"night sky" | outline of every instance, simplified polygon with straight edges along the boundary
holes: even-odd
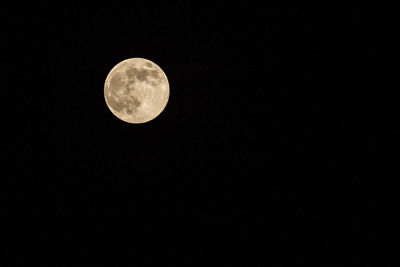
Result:
[[[78,3],[43,5],[36,3],[7,6],[1,9],[2,114],[1,165],[2,170],[0,203],[0,243],[12,262],[1,266],[281,266],[289,260],[295,266],[352,266],[366,262],[380,267],[398,262],[389,228],[396,225],[399,184],[388,167],[398,158],[387,156],[396,149],[390,138],[399,134],[398,98],[393,97],[395,71],[398,60],[398,34],[394,27],[399,4],[368,4],[363,1],[320,1],[302,2],[277,1],[273,4],[213,1],[166,3],[131,1],[131,5]],[[111,68],[125,58],[144,57],[160,66],[167,75],[170,85],[170,98],[165,110],[156,119],[144,124],[128,124],[115,117],[107,108],[104,98],[104,81]],[[368,249],[358,253],[359,244],[367,245]],[[383,246],[384,254],[372,253]]]

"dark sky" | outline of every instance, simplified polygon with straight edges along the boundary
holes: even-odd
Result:
[[[0,239],[13,262],[10,266],[226,266],[280,266],[289,259],[293,266],[353,266],[361,262],[385,265],[399,261],[391,246],[383,254],[355,252],[354,248],[366,243],[373,252],[378,243],[390,244],[390,233],[381,229],[394,225],[397,185],[387,166],[397,158],[387,157],[394,148],[388,138],[398,133],[398,98],[393,97],[395,68],[398,60],[398,35],[394,28],[398,4],[369,4],[359,1],[294,2],[278,1],[274,4],[224,3],[220,1],[165,3],[138,1],[127,6],[111,1],[107,5],[86,3],[42,5],[36,3],[2,8],[2,94],[3,98],[1,155],[4,174],[0,185],[7,193],[2,195]],[[158,64],[168,76],[171,91],[168,105],[161,115],[149,123],[134,125],[122,122],[109,111],[104,101],[103,88],[106,75],[118,62],[131,57],[147,58]]]

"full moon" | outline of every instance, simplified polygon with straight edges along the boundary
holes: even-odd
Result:
[[[130,58],[118,63],[109,73],[105,81],[104,90],[104,94],[106,103],[111,112],[117,117],[125,122],[138,124],[147,122],[157,117],[165,108],[169,98],[169,83],[167,77],[161,68],[153,62],[149,60],[141,58]]]

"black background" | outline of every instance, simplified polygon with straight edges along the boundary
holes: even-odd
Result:
[[[2,209],[1,241],[11,261],[3,266],[240,266],[280,266],[289,260],[293,266],[351,266],[363,262],[376,266],[390,266],[398,261],[394,237],[389,228],[396,225],[398,184],[388,165],[396,162],[396,156],[388,156],[395,149],[389,137],[398,135],[398,101],[394,96],[398,41],[398,32],[394,27],[398,4],[373,4],[362,1],[275,2],[270,4],[216,1],[161,3],[140,1],[127,5],[111,2],[104,4],[27,4],[2,8],[2,134]],[[104,81],[111,68],[122,60],[134,57],[148,58],[158,64],[168,76],[171,91],[168,105],[160,116],[147,124],[133,125],[120,121],[106,107],[103,91]]]

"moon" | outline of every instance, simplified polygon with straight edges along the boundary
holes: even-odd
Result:
[[[158,116],[165,108],[169,99],[170,92],[168,78],[161,68],[152,61],[142,58],[131,58],[122,61],[112,68],[105,81],[104,90],[104,94],[106,103],[111,112],[118,118],[126,122],[136,124],[149,122]]]

